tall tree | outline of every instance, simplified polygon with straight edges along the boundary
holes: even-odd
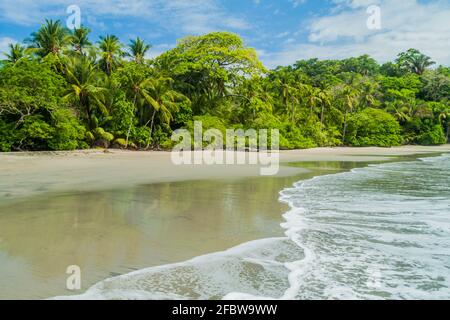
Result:
[[[122,45],[119,40],[115,35],[108,35],[105,37],[100,37],[99,46],[101,53],[100,65],[107,75],[110,76],[114,68],[119,64],[120,60],[124,55],[124,53],[122,50]]]
[[[358,92],[356,89],[349,85],[344,85],[344,86],[341,93],[342,101],[342,105],[344,109],[345,116],[344,117],[344,121],[342,139],[342,144],[345,144],[346,138],[347,129],[348,121],[349,114],[353,112],[355,106],[358,100]]]
[[[259,60],[254,49],[246,47],[243,40],[235,34],[227,32],[216,32],[201,36],[189,36],[179,41],[177,47],[163,54],[156,59],[156,66],[165,72],[176,81],[180,90],[192,101],[195,112],[206,112],[223,104],[223,100],[229,97],[230,91],[244,81],[246,77],[257,76],[265,72],[265,68]]]
[[[26,55],[25,47],[18,43],[14,44],[9,44],[9,52],[4,54],[6,58],[5,62],[9,62],[10,63],[15,64],[27,56]]]
[[[152,84],[149,84],[152,88],[149,95],[144,93],[145,100],[151,103],[149,103],[152,110],[152,115],[146,125],[150,125],[150,138],[152,137],[153,132],[155,125],[155,118],[158,113],[161,124],[169,125],[173,119],[173,113],[178,110],[178,103],[184,100],[187,100],[187,97],[173,89],[173,79],[162,76],[160,77],[152,79]],[[150,139],[147,146],[148,149],[150,143]]]
[[[128,99],[133,102],[134,109],[134,113],[138,115],[139,121],[142,125],[147,111],[155,102],[152,96],[152,91],[155,89],[154,84],[154,79],[148,75],[148,70],[144,66],[132,64],[127,64],[115,73],[122,88],[125,92]],[[126,144],[127,146],[128,144],[132,125],[131,123],[127,131]]]
[[[410,49],[406,52],[400,53],[396,61],[402,68],[411,72],[421,75],[427,70],[427,68],[435,64],[435,62],[429,57],[423,54],[419,51],[415,49]]]
[[[108,112],[103,102],[107,93],[106,89],[103,85],[102,73],[98,71],[96,66],[92,64],[88,58],[83,56],[70,59],[65,70],[66,79],[69,84],[69,87],[64,97],[65,100],[73,102],[83,114],[90,129],[94,129],[96,126],[95,112],[98,110],[101,114],[106,115]]]
[[[26,40],[30,43],[30,48],[40,56],[44,57],[50,54],[58,55],[69,43],[70,39],[68,30],[62,26],[60,21],[46,20],[46,23],[36,32],[32,34],[30,39]]]
[[[92,44],[89,40],[89,34],[91,31],[90,29],[83,27],[78,28],[74,29],[70,37],[71,44],[76,52],[80,54],[84,54],[84,50],[88,47],[92,45]]]
[[[151,49],[151,45],[147,44],[142,40],[138,37],[136,39],[130,40],[130,44],[128,45],[129,51],[126,56],[132,57],[135,63],[142,64],[145,60],[145,56],[147,52]]]

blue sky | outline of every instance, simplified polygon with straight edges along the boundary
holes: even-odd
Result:
[[[110,33],[117,34],[125,44],[131,38],[139,36],[153,45],[151,57],[175,46],[177,39],[187,35],[207,33],[211,31],[226,30],[240,34],[248,45],[257,49],[259,56],[268,67],[291,64],[297,60],[315,57],[322,58],[343,58],[368,53],[381,62],[394,59],[397,54],[412,47],[418,48],[441,64],[450,65],[450,0],[432,0],[258,0],[40,0],[0,0],[0,51],[4,50],[8,43],[21,41],[38,28],[45,18],[59,19],[65,23],[67,17],[66,10],[69,5],[78,5],[81,10],[82,23],[93,30],[92,39],[97,40],[98,36]],[[370,5],[377,5],[381,11],[381,30],[368,29],[366,22],[370,15],[367,10]]]

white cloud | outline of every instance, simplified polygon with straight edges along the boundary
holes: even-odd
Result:
[[[450,65],[450,3],[446,1],[435,1],[431,3],[425,3],[414,0],[382,0],[376,1],[370,0],[334,0],[335,6],[331,11],[330,15],[317,18],[308,23],[308,43],[301,42],[287,44],[278,52],[270,54],[266,52],[262,59],[270,66],[291,64],[298,60],[316,57],[323,59],[343,58],[365,54],[369,54],[381,62],[394,60],[399,52],[412,48],[416,48],[428,55],[441,64]],[[369,16],[366,11],[367,7],[377,2],[381,6],[382,30],[368,30],[366,23]]]
[[[163,53],[169,50],[174,48],[175,45],[171,44],[160,44],[155,46],[154,46],[150,49],[146,55],[146,58],[149,59],[153,59],[157,57]]]
[[[0,38],[0,60],[4,59],[4,53],[8,52],[9,50],[8,46],[10,45],[8,44],[14,44],[18,42],[14,39],[7,37],[2,37],[4,38]]]
[[[240,17],[233,16],[222,7],[218,0],[102,0],[47,0],[43,3],[33,0],[1,0],[0,5],[0,19],[17,24],[28,25],[39,23],[45,18],[51,16],[64,16],[67,5],[76,4],[81,8],[82,19],[98,19],[104,17],[129,17],[140,18],[159,23],[162,27],[187,33],[198,34],[220,29],[228,29],[241,30],[249,28],[249,23]]]

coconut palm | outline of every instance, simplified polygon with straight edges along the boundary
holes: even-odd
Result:
[[[70,39],[68,30],[61,25],[60,21],[46,20],[46,23],[36,32],[31,35],[31,39],[26,40],[30,43],[30,48],[40,56],[44,57],[50,54],[58,55],[69,43]]]
[[[142,40],[139,37],[134,40],[130,40],[130,44],[128,45],[129,51],[126,56],[132,57],[135,63],[141,64],[144,62],[146,53],[150,50],[151,46],[151,45],[147,44]]]
[[[152,110],[152,116],[146,124],[146,126],[150,126],[150,138],[152,137],[155,124],[155,118],[158,113],[161,124],[170,125],[170,123],[173,119],[173,113],[177,111],[179,102],[188,100],[188,98],[173,89],[173,79],[168,77],[160,76],[160,77],[152,79],[149,85],[152,89],[148,95],[146,91],[143,94],[145,99],[149,104]],[[148,148],[151,140],[149,138]]]
[[[151,97],[151,93],[154,89],[154,80],[142,72],[137,72],[139,71],[134,68],[130,70],[125,69],[124,72],[125,72],[124,79],[121,84],[125,91],[127,96],[133,103],[135,112],[138,111],[140,116],[140,120],[142,123],[145,113],[145,109],[146,105],[150,106],[154,103],[154,99]],[[131,130],[131,123],[127,133],[126,144],[128,146],[129,137]]]
[[[397,119],[400,124],[403,124],[411,120],[413,116],[415,109],[415,103],[412,99],[412,101],[398,101],[386,102],[386,105],[385,110],[390,113]]]
[[[119,40],[115,35],[108,35],[105,37],[100,37],[99,46],[101,53],[100,65],[107,75],[110,76],[114,68],[118,65],[120,60],[124,55],[122,49],[122,45]]]
[[[102,73],[98,71],[97,67],[91,63],[88,58],[83,56],[79,57],[75,57],[69,60],[66,67],[65,72],[66,77],[69,87],[64,97],[65,100],[73,102],[80,110],[84,115],[90,129],[95,128],[95,111],[98,111],[102,114],[106,115],[108,112],[103,102],[107,93],[107,89],[103,85]]]
[[[76,53],[83,54],[84,54],[84,49],[91,46],[92,44],[89,40],[89,34],[91,31],[90,29],[82,27],[79,28],[75,28],[70,37],[71,44]]]
[[[6,58],[7,59],[3,61],[5,62],[15,64],[27,56],[26,55],[25,47],[18,43],[14,44],[9,44],[9,52],[4,54]]]
[[[423,54],[419,51],[415,49],[409,49],[407,52],[401,53],[398,56],[397,63],[403,68],[411,72],[421,75],[427,70],[427,68],[435,64],[435,62],[431,60],[431,58]]]
[[[321,107],[320,114],[321,129],[323,130],[324,126],[324,124],[325,110],[330,107],[332,103],[331,101],[331,97],[330,92],[326,91],[327,90],[318,89],[316,92],[319,103]]]
[[[341,94],[342,100],[342,105],[345,111],[344,122],[343,132],[342,139],[342,144],[345,144],[346,135],[347,131],[347,127],[348,117],[349,113],[352,113],[358,100],[359,94],[359,93],[356,89],[351,86],[347,85],[345,85],[342,90]]]
[[[299,101],[297,97],[298,91],[293,85],[291,79],[287,75],[283,75],[279,78],[275,79],[275,86],[281,99],[284,106],[288,114],[290,114],[291,121],[294,122],[295,120],[295,108]]]

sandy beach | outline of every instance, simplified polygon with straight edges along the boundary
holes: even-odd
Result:
[[[105,152],[97,150],[90,151],[26,153],[10,153],[0,154],[0,201],[10,199],[27,196],[43,192],[88,191],[110,189],[121,187],[166,182],[231,178],[254,177],[260,176],[260,167],[256,165],[174,165],[171,160],[169,152],[134,152],[113,150]],[[280,156],[280,163],[326,161],[344,161],[358,162],[385,161],[400,156],[419,154],[450,152],[450,145],[433,147],[415,146],[408,146],[392,148],[320,148],[303,150],[281,151]],[[307,171],[301,168],[294,168],[282,165],[277,176],[290,176]]]
[[[144,268],[185,261],[194,257],[227,249],[252,240],[283,236],[284,232],[280,225],[283,221],[282,214],[288,210],[287,205],[279,202],[279,192],[295,182],[323,174],[334,173],[375,162],[387,161],[420,154],[430,155],[450,152],[450,145],[439,147],[359,148],[312,149],[280,152],[282,165],[279,174],[273,177],[260,177],[259,166],[174,166],[170,160],[170,154],[165,152],[87,151],[52,153],[0,154],[0,275],[0,298],[37,299],[73,294],[65,289],[66,269],[68,265],[80,265],[83,271],[83,290],[104,279]]]

